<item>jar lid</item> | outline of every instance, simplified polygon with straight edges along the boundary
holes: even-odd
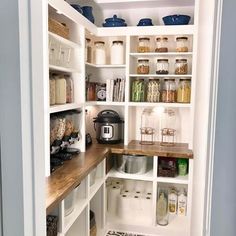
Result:
[[[176,62],[187,62],[187,59],[176,59]]]
[[[140,36],[139,41],[142,40],[146,40],[150,41],[150,38],[146,37],[141,37]]]
[[[160,40],[168,41],[168,38],[166,37],[158,37],[157,36],[156,41],[162,41]]]
[[[115,44],[113,43],[123,44],[123,41],[121,40],[116,40],[111,43]]]
[[[94,44],[103,44],[104,46],[105,42],[103,41],[95,41]]]
[[[189,81],[190,83],[189,79],[185,78],[182,78],[178,81]]]
[[[168,62],[168,59],[157,59],[157,62]]]
[[[138,62],[143,62],[141,61],[149,62],[149,59],[138,59]]]
[[[164,78],[165,81],[175,81],[175,79],[171,78]]]
[[[178,37],[177,36],[176,41],[181,40],[188,40],[188,37]]]
[[[87,39],[86,37],[86,41],[89,42],[92,40],[88,38]]]

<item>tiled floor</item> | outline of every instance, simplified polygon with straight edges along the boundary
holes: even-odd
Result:
[[[123,232],[113,231],[112,232],[111,230],[107,232],[106,236],[146,236],[144,235],[139,234],[127,233]]]

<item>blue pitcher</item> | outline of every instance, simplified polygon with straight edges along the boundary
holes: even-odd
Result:
[[[82,8],[83,14],[87,19],[93,23],[95,22],[95,20],[92,12],[93,8],[90,6],[83,6]]]

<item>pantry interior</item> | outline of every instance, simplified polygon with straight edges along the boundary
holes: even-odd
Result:
[[[78,140],[73,140],[71,147],[79,148],[82,152],[89,153],[86,149],[86,134],[89,133],[95,143],[96,133],[93,126],[93,120],[101,110],[114,110],[124,119],[124,131],[122,137],[122,145],[126,146],[135,142],[138,146],[141,139],[140,129],[142,125],[141,117],[154,111],[154,119],[158,119],[163,111],[172,111],[177,117],[177,132],[175,138],[176,145],[184,148],[188,155],[184,156],[184,152],[174,157],[177,162],[179,158],[187,158],[188,166],[188,175],[170,178],[157,175],[162,156],[154,155],[148,158],[147,165],[148,171],[145,175],[120,173],[114,168],[107,172],[108,158],[104,159],[97,165],[95,182],[91,184],[94,180],[94,174],[93,170],[85,177],[76,189],[76,200],[74,208],[70,215],[66,213],[68,200],[74,193],[74,189],[59,204],[47,213],[58,216],[58,235],[84,235],[90,235],[90,209],[95,213],[97,235],[106,235],[107,230],[117,230],[147,234],[160,235],[190,235],[192,225],[193,191],[195,159],[197,155],[195,134],[198,113],[196,96],[202,93],[197,90],[199,81],[197,61],[198,49],[198,25],[199,1],[175,1],[169,0],[161,3],[153,1],[143,1],[133,4],[128,1],[115,3],[107,1],[86,1],[86,5],[89,4],[93,6],[96,26],[89,21],[74,9],[66,2],[61,0],[48,0],[48,14],[45,19],[53,19],[65,23],[69,30],[69,40],[48,31],[49,43],[44,49],[47,56],[44,60],[49,72],[47,76],[43,81],[44,85],[44,99],[48,102],[50,91],[49,79],[52,75],[61,76],[68,76],[73,83],[74,89],[74,99],[63,105],[51,105],[45,102],[45,119],[44,132],[48,135],[52,126],[50,119],[66,113],[70,118],[78,121],[79,136]],[[134,98],[132,91],[135,81],[160,79],[163,84],[166,77],[179,83],[181,79],[188,82],[191,87],[191,96],[188,102],[166,101],[149,101],[139,98]],[[184,216],[176,214],[170,216],[168,225],[164,226],[157,224],[157,207],[158,190],[163,186],[167,189],[176,188],[179,192],[184,191],[187,198],[187,205]],[[151,192],[151,198],[142,209],[148,209],[140,211],[134,209],[134,214],[143,215],[133,219],[131,212],[125,212],[114,213],[115,202],[108,194],[113,194],[110,188],[116,189],[129,184],[138,186],[135,191]],[[115,100],[97,101],[86,94],[89,79],[90,86],[94,83],[106,84],[108,80],[122,79],[124,81],[123,90],[124,96]],[[107,57],[105,63],[86,62],[86,38],[89,38],[91,46],[98,41],[105,42],[105,48]],[[164,26],[162,20],[163,16],[176,13],[191,15],[190,25],[179,26]],[[111,46],[113,41],[121,42],[124,46],[124,64],[112,65],[110,55]],[[111,17],[115,14],[127,20],[129,27],[109,28],[101,27],[105,18]],[[51,50],[55,42],[65,47],[64,56],[69,52],[71,61],[63,60],[64,65],[54,61]],[[51,175],[52,167],[50,156],[49,135],[44,136],[45,151],[45,172],[48,180],[60,170],[56,170]],[[167,37],[169,42],[169,52],[155,52],[156,42],[157,37]],[[169,62],[169,74],[165,75],[156,73],[156,62],[161,59]],[[147,38],[151,41],[150,52],[141,53],[137,51],[140,38]],[[136,70],[140,59],[150,60],[149,74],[141,74]],[[176,52],[176,38],[188,38],[188,51]],[[175,62],[185,59],[188,63],[188,68],[185,74],[176,74]],[[154,26],[137,27],[138,20],[147,16],[153,19]],[[161,131],[154,134],[154,140],[160,142],[162,137]],[[154,124],[156,130],[161,130],[160,120]],[[69,2],[84,5],[84,1]],[[143,185],[149,186],[147,190],[143,191]],[[59,83],[58,78],[52,83]]]

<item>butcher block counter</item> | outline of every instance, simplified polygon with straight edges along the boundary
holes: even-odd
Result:
[[[171,147],[161,146],[159,142],[157,142],[153,145],[140,145],[139,142],[134,140],[130,142],[127,146],[120,144],[111,145],[97,144],[95,140],[92,145],[83,153],[79,154],[69,161],[65,161],[64,165],[60,167],[48,177],[46,179],[46,208],[47,214],[51,212],[59,203],[61,201],[80,183],[99,163],[113,154],[145,155],[150,156],[159,156],[166,157],[185,158],[189,159],[193,158],[193,152],[189,149],[187,144],[177,144]]]

